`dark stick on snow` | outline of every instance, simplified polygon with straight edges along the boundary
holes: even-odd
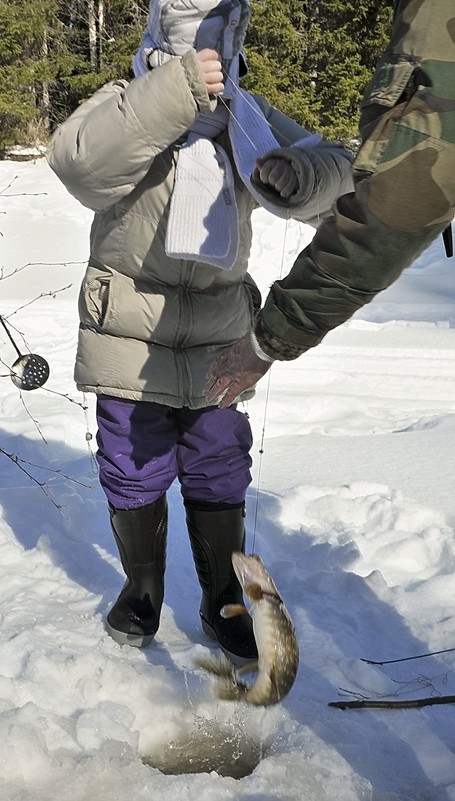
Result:
[[[419,659],[431,656],[434,656],[455,651],[455,647],[443,650],[425,653],[417,655],[400,658],[389,660],[377,661],[371,660],[364,658],[360,658],[360,661],[372,665],[382,665],[391,664]]]
[[[344,710],[347,709],[362,709],[366,708],[387,709],[410,709],[433,705],[455,703],[455,695],[446,695],[448,696],[429,697],[411,700],[375,700],[371,699],[348,701],[330,702],[328,706]]]

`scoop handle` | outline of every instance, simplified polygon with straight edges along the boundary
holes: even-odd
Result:
[[[9,338],[19,357],[23,356],[22,355],[17,346],[5,322],[3,317],[0,315],[0,321],[4,328]]]

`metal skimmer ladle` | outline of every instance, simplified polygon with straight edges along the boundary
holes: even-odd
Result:
[[[5,322],[4,318],[0,315],[0,321],[6,332],[19,357],[13,364],[11,368],[10,375],[12,381],[15,386],[23,390],[32,390],[43,386],[49,377],[50,370],[48,362],[41,356],[32,353],[28,354],[21,354]]]

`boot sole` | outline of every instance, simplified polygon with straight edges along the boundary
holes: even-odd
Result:
[[[257,662],[257,657],[242,657],[228,650],[220,643],[212,626],[201,616],[200,618],[202,629],[208,637],[216,642],[224,654],[232,663],[236,667],[242,667]]]
[[[154,634],[147,635],[133,634],[129,634],[118,630],[114,628],[106,620],[106,629],[111,638],[120,645],[128,645],[134,647],[142,648],[148,646],[154,639]]]

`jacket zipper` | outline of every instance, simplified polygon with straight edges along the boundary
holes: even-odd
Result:
[[[186,261],[184,269],[186,273],[185,279],[178,287],[179,294],[180,312],[179,326],[177,331],[175,344],[176,364],[181,390],[182,399],[184,406],[188,404],[191,391],[191,378],[187,360],[185,353],[185,345],[189,338],[192,321],[190,294],[188,288],[191,282],[195,268],[194,263],[190,268]]]

